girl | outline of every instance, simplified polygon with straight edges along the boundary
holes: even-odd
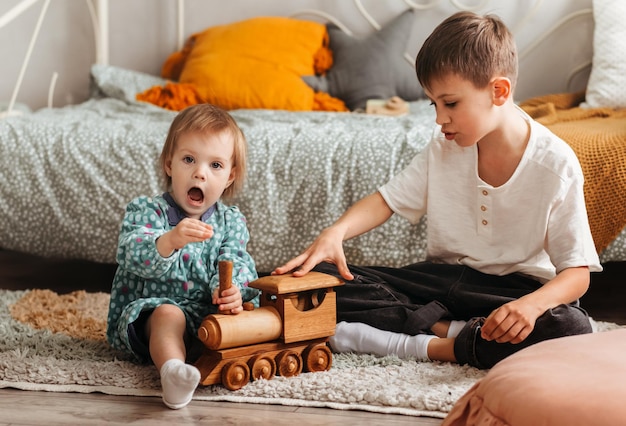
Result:
[[[254,262],[246,250],[249,235],[244,217],[236,206],[227,206],[220,201],[220,197],[231,198],[242,186],[246,168],[246,140],[232,117],[220,108],[207,104],[188,107],[173,120],[159,160],[167,182],[167,192],[159,196],[136,198],[128,204],[119,235],[117,257],[118,267],[112,286],[108,319],[107,338],[113,347],[131,353],[140,361],[152,361],[160,372],[163,402],[170,408],[179,409],[189,404],[201,375],[195,366],[185,363],[188,348],[206,314],[218,312],[237,314],[242,311],[242,302],[249,301],[258,306],[258,291],[247,286],[257,275]],[[233,261],[233,286],[219,294],[218,263],[222,260]]]

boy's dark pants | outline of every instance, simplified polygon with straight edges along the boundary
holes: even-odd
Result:
[[[587,313],[576,302],[568,305],[561,305],[549,310],[537,319],[534,330],[523,342],[516,344],[487,341],[481,338],[480,330],[485,318],[494,310],[506,303],[532,292],[542,285],[538,281],[519,274],[500,276],[488,275],[462,265],[450,265],[422,262],[400,268],[348,266],[355,279],[337,288],[337,321],[362,322],[380,329],[409,334],[432,333],[430,329],[434,323],[442,319],[468,321],[455,340],[454,351],[457,361],[461,364],[468,364],[482,369],[489,368],[511,354],[540,341],[571,335],[590,333],[592,329]],[[315,270],[340,277],[334,264],[322,263]]]

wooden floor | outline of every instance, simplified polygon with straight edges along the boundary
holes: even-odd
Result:
[[[95,393],[87,394],[35,392],[10,389],[0,389],[0,425],[42,425],[132,424],[169,425],[215,424],[230,425],[240,424],[263,425],[271,423],[275,426],[298,424],[302,426],[313,425],[401,425],[426,426],[441,425],[442,419],[373,413],[369,412],[254,404],[194,401],[183,410],[171,410],[165,407],[159,398],[114,396]],[[47,259],[0,250],[0,288],[15,289],[49,288],[61,293],[82,289],[90,291],[109,291],[115,266],[79,261],[66,261]],[[605,265],[605,272],[592,275],[592,286],[581,302],[594,319],[626,324],[626,283],[626,262]]]
[[[180,426],[201,424],[238,425],[261,425],[286,426],[331,425],[344,426],[348,425],[395,426],[430,426],[441,425],[442,419],[383,414],[360,411],[346,411],[330,409],[295,407],[286,406],[219,402],[193,401],[182,410],[171,410],[164,406],[158,397],[134,397],[94,394],[53,393],[0,389],[0,425],[44,425],[48,426],[89,425],[107,424],[112,425],[173,425]]]

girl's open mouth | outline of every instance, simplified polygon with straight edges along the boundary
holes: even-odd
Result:
[[[194,205],[198,205],[199,206],[203,204],[204,196],[204,195],[201,189],[196,187],[192,187],[188,192],[187,197],[190,203]]]

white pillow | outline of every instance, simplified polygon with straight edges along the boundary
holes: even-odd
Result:
[[[595,25],[594,32],[592,68],[586,92],[586,100],[580,106],[586,108],[596,108],[605,107],[622,108],[626,107],[626,0],[593,0],[593,10]]]

